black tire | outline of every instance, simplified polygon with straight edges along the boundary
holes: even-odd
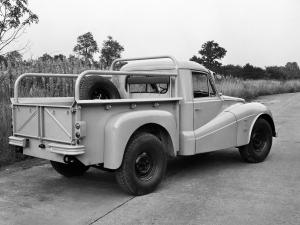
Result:
[[[130,139],[127,145],[124,153],[122,165],[117,169],[115,173],[117,181],[123,190],[130,194],[138,196],[147,194],[153,192],[157,187],[162,180],[164,176],[166,168],[167,162],[167,158],[166,153],[162,144],[160,140],[155,136],[151,134],[147,133],[143,133],[139,134],[134,134]]]
[[[58,162],[52,161],[50,161],[51,164],[54,169],[60,174],[67,177],[81,176],[82,175],[91,167],[87,166],[86,166],[80,162],[77,162],[73,164],[66,164]]]
[[[259,118],[255,123],[252,130],[250,138],[250,141],[248,145],[242,146],[238,149],[242,157],[246,162],[255,163],[261,162],[265,160],[269,153],[271,149],[272,145],[272,130],[269,124],[265,119]]]
[[[80,83],[79,98],[82,100],[103,99],[120,99],[120,95],[117,88],[115,86],[108,78],[106,78],[99,76],[85,76],[87,77],[83,77]]]

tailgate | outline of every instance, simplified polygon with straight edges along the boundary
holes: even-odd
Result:
[[[72,127],[74,123],[74,115],[71,110],[71,106],[53,106],[31,105],[23,104],[18,104],[13,106],[13,131],[15,136],[25,137],[51,141],[71,144],[72,138],[73,136],[72,131]]]

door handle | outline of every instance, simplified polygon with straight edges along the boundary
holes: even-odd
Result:
[[[202,109],[200,108],[195,108],[195,111],[200,111]]]

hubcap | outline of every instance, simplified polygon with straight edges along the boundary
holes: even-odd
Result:
[[[155,169],[152,158],[145,152],[144,152],[137,157],[135,164],[135,172],[138,178],[143,181],[148,180],[153,176]]]
[[[97,99],[110,99],[110,96],[104,91],[100,89],[96,89],[92,91],[90,95],[90,99],[94,100]]]
[[[257,130],[253,135],[252,140],[252,144],[253,148],[256,152],[260,152],[264,149],[266,142],[266,138],[262,130]]]

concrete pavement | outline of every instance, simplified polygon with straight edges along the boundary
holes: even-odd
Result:
[[[262,97],[259,101],[270,108],[274,116],[277,130],[279,130],[279,138],[273,140],[273,146],[269,156],[263,163],[251,164],[244,162],[236,149],[227,149],[201,155],[173,159],[168,162],[167,173],[165,179],[154,193],[145,196],[137,197],[129,196],[119,188],[113,173],[105,172],[94,169],[89,170],[83,177],[67,179],[56,173],[49,164],[11,173],[0,173],[0,224],[163,224],[300,224],[300,112],[300,93]]]

